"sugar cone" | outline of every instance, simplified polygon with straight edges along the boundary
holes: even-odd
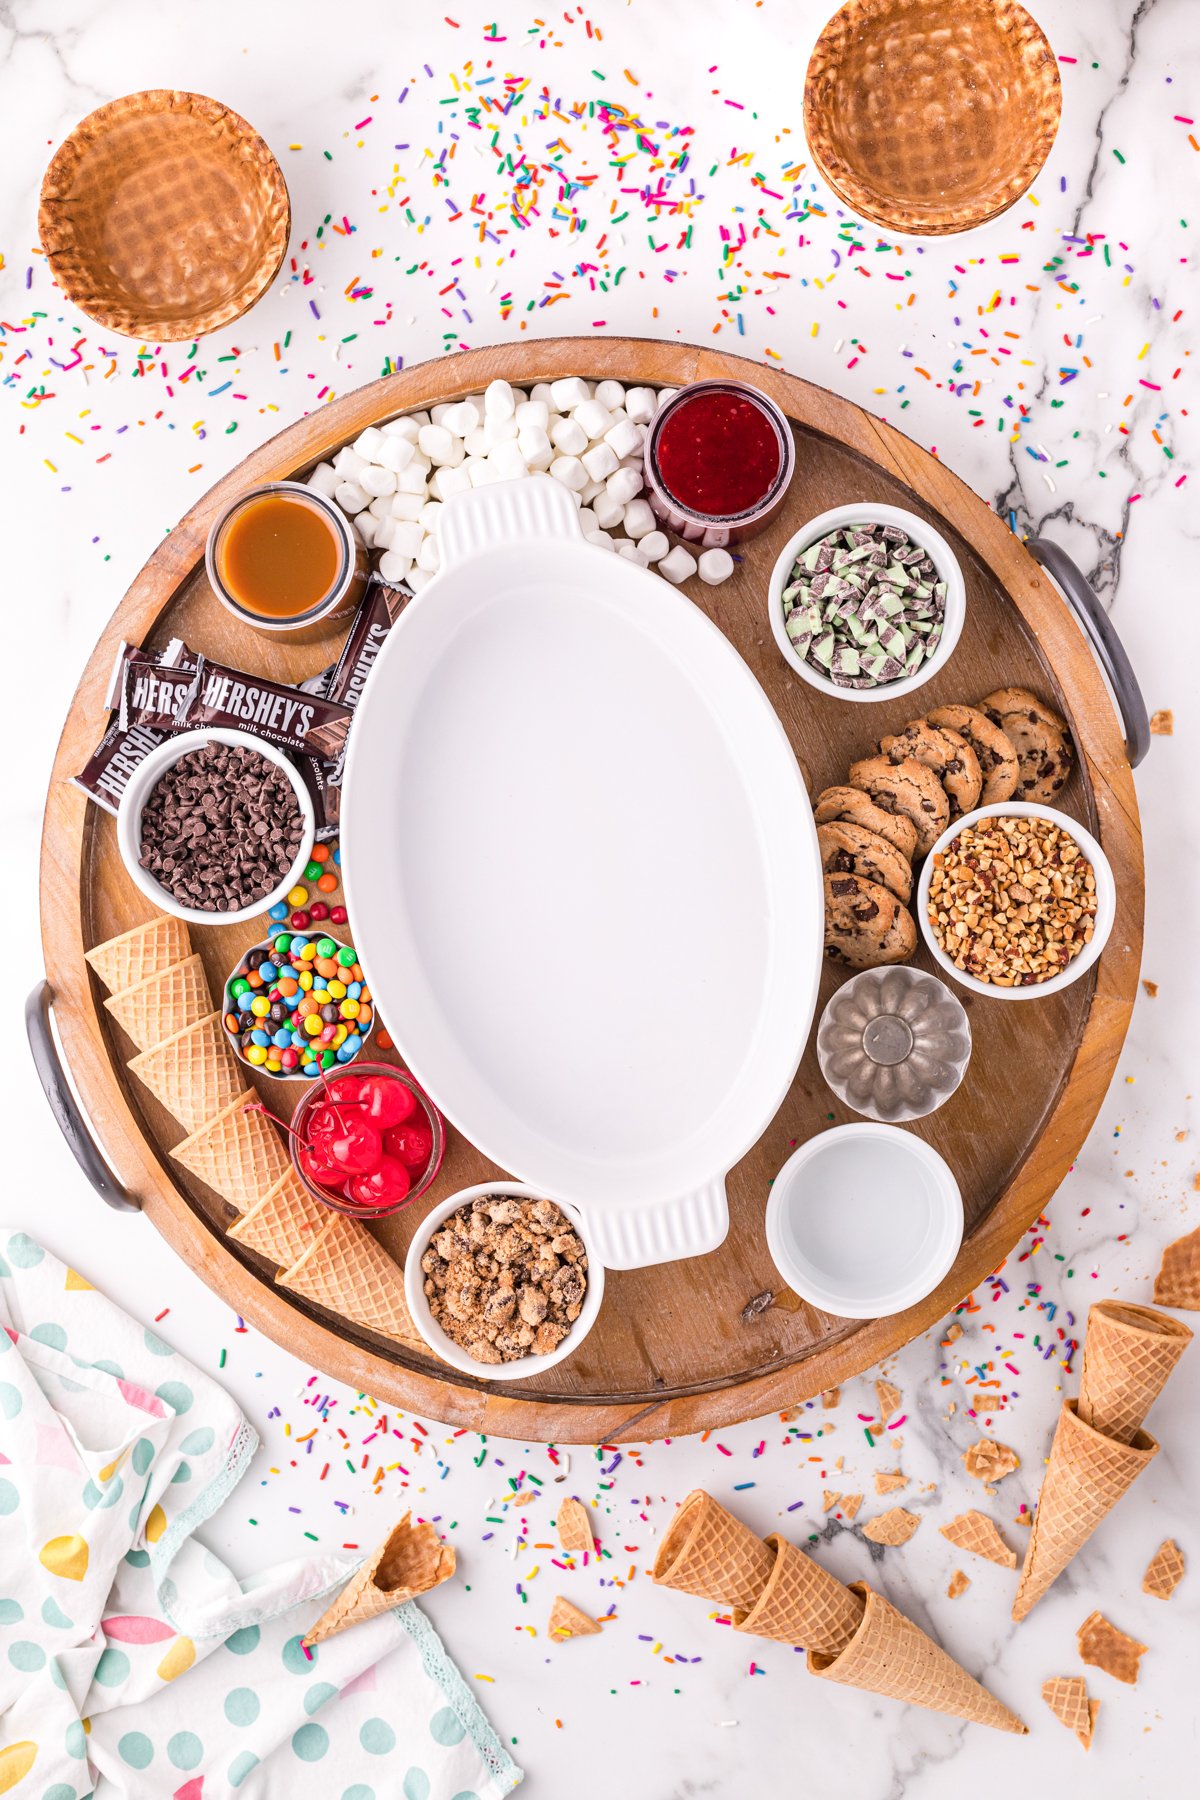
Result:
[[[190,1134],[221,1112],[243,1092],[243,1075],[228,1043],[222,1016],[215,1011],[153,1048],[131,1059],[128,1066]]]
[[[866,1584],[854,1583],[850,1589],[865,1602],[862,1619],[848,1646],[837,1656],[809,1650],[807,1660],[810,1672],[822,1678],[1016,1734],[1026,1734],[1024,1723],[969,1675],[951,1656]]]
[[[260,1112],[245,1109],[258,1103],[252,1090],[245,1090],[223,1110],[169,1152],[200,1179],[242,1211],[246,1211],[274,1185],[287,1170],[288,1161],[278,1134]]]
[[[1154,1298],[1159,1304],[1187,1310],[1200,1310],[1200,1226],[1165,1247],[1154,1285]]]
[[[774,1552],[703,1490],[695,1490],[685,1499],[657,1550],[653,1570],[654,1582],[705,1598],[715,1603],[750,1612],[765,1587],[776,1561]]]
[[[194,954],[133,986],[106,998],[103,1005],[140,1050],[149,1050],[213,1011],[211,995],[199,954]]]
[[[1078,1406],[1079,1419],[1097,1431],[1124,1444],[1132,1442],[1147,1413],[1193,1336],[1187,1326],[1152,1308],[1110,1299],[1092,1306],[1088,1314]]]
[[[110,992],[116,994],[185,959],[192,951],[186,923],[171,916],[161,915],[85,952],[86,960]]]
[[[1079,1420],[1076,1401],[1066,1400],[1061,1409],[1012,1612],[1014,1620],[1023,1620],[1159,1449],[1157,1442],[1140,1430],[1129,1446],[1109,1438]]]
[[[846,1649],[864,1614],[862,1598],[814,1562],[809,1556],[775,1533],[764,1541],[776,1554],[771,1574],[755,1606],[748,1611],[734,1610],[733,1623],[738,1631],[795,1645],[833,1656]]]
[[[336,1212],[292,1265],[276,1276],[279,1283],[345,1319],[357,1323],[427,1355],[427,1348],[413,1324],[405,1301],[402,1272],[362,1223]]]
[[[268,1193],[230,1226],[227,1235],[233,1240],[259,1253],[283,1269],[288,1269],[299,1260],[317,1233],[330,1219],[330,1210],[311,1195],[294,1169],[289,1168]]]
[[[369,1559],[358,1570],[332,1604],[304,1636],[304,1644],[310,1646],[426,1592],[450,1578],[456,1570],[455,1549],[440,1542],[431,1524],[411,1524],[411,1514],[407,1512]]]

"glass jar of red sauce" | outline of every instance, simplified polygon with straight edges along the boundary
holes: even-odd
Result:
[[[218,514],[210,530],[206,550],[207,574],[216,597],[235,615],[255,628],[291,642],[324,636],[328,628],[352,617],[365,591],[369,568],[368,552],[353,525],[330,499],[301,482],[281,481],[257,487],[237,497]]]
[[[779,511],[795,468],[795,447],[790,425],[779,407],[749,384],[731,380],[708,380],[685,385],[660,408],[650,425],[645,442],[645,482],[652,510],[675,534],[706,547],[723,547],[749,537],[767,525]]]

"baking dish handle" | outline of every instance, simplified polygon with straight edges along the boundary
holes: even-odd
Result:
[[[1144,758],[1152,743],[1148,712],[1141,689],[1121,639],[1079,567],[1062,547],[1047,538],[1029,539],[1025,546],[1060,586],[1112,687],[1122,721],[1129,764],[1135,769]]]
[[[582,542],[578,508],[564,485],[548,475],[535,475],[527,478],[490,484],[455,495],[446,501],[437,525],[441,571],[509,543],[517,544],[549,538],[566,538]]]
[[[44,980],[30,993],[25,1006],[25,1023],[35,1069],[52,1112],[78,1164],[100,1197],[115,1210],[134,1213],[140,1210],[139,1204],[116,1179],[96,1144],[68,1084],[51,1028],[53,994],[49,983]]]
[[[590,1247],[598,1254],[606,1269],[634,1269],[706,1254],[718,1248],[727,1235],[729,1220],[724,1177],[719,1177],[698,1190],[668,1202],[636,1207],[581,1207]]]

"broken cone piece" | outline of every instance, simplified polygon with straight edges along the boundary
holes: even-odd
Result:
[[[1007,1546],[992,1520],[973,1508],[939,1528],[941,1535],[958,1548],[971,1552],[1004,1567],[1015,1569],[1017,1562],[1016,1553]]]
[[[440,1542],[431,1523],[411,1524],[411,1513],[406,1513],[371,1557],[358,1570],[332,1604],[304,1636],[303,1643],[310,1647],[347,1628],[429,1591],[450,1578],[456,1570],[455,1549]]]
[[[587,1511],[583,1503],[573,1496],[562,1501],[555,1523],[561,1547],[569,1553],[595,1554],[595,1544]]]
[[[1100,1702],[1089,1700],[1085,1678],[1079,1676],[1057,1676],[1043,1682],[1042,1693],[1043,1699],[1054,1715],[1063,1725],[1074,1732],[1085,1751],[1090,1749]]]
[[[556,1596],[549,1616],[547,1629],[550,1637],[559,1640],[563,1640],[585,1635],[595,1635],[601,1632],[601,1625],[564,1597]]]

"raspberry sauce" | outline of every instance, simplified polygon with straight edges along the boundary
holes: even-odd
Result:
[[[727,519],[752,510],[767,499],[780,474],[783,460],[777,432],[768,414],[745,395],[709,390],[682,401],[665,420],[656,442],[657,473],[670,496],[686,511],[704,518]]]

